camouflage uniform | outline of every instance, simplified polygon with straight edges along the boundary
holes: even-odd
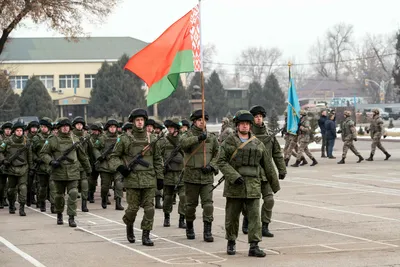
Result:
[[[0,173],[0,209],[1,209],[8,206],[7,198],[8,186],[8,182],[7,175]],[[5,130],[9,128],[11,132],[12,124],[11,122],[6,122],[1,126],[1,130],[4,132],[0,135],[0,141],[2,142],[11,136],[12,135],[6,135]]]
[[[374,113],[370,126],[369,132],[372,140],[370,157],[366,160],[369,161],[373,161],[373,159],[375,152],[377,146],[386,156],[385,160],[389,159],[391,155],[384,148],[381,143],[381,139],[383,131],[384,131],[383,126],[384,123],[382,119],[379,115],[379,110],[375,109],[374,108],[373,113]]]
[[[346,111],[344,112],[345,120],[342,124],[341,130],[342,128],[342,130],[341,134],[343,143],[344,143],[343,148],[342,159],[337,163],[340,164],[345,164],[345,159],[349,148],[357,157],[358,155],[359,159],[356,163],[360,163],[364,159],[360,154],[355,147],[352,140],[357,141],[357,132],[354,123],[351,119],[351,113],[350,111]]]
[[[193,125],[190,130],[183,135],[181,139],[181,145],[185,154],[184,158],[185,166],[183,177],[185,184],[186,206],[186,219],[187,223],[186,234],[188,239],[195,239],[193,224],[196,217],[196,210],[200,197],[203,210],[203,239],[207,242],[213,242],[213,237],[211,232],[213,217],[213,199],[211,190],[214,182],[214,175],[218,175],[217,157],[218,159],[219,145],[217,139],[213,134],[206,132],[203,133],[203,130]],[[202,110],[197,110],[192,113],[190,120],[194,121],[202,118]],[[204,160],[204,144],[206,152],[206,163]],[[208,115],[205,111],[205,119],[208,120]]]
[[[144,155],[142,159],[149,163],[149,167],[138,164],[134,171],[129,170],[127,166],[131,162],[133,157],[139,153],[141,153],[143,148],[148,145],[156,139],[155,135],[146,132],[146,130],[137,128],[134,123],[132,127],[132,134],[122,134],[118,139],[110,158],[110,168],[119,172],[124,176],[124,186],[126,189],[126,198],[128,205],[123,216],[123,220],[126,225],[127,238],[130,243],[134,243],[135,239],[133,227],[138,211],[141,206],[144,210],[144,215],[141,223],[142,235],[142,245],[152,246],[154,245],[149,236],[153,226],[155,209],[154,208],[154,190],[156,186],[156,181],[163,179],[163,168],[162,159],[159,146],[157,143],[148,151]],[[148,119],[147,112],[142,109],[134,109],[129,116],[129,121],[133,122],[137,118],[141,118]]]
[[[276,192],[280,190],[279,182],[272,161],[271,155],[260,140],[256,138],[252,139],[250,132],[246,141],[240,139],[237,133],[231,135],[222,143],[218,160],[218,165],[225,178],[223,196],[226,197],[225,215],[225,225],[226,233],[225,237],[228,241],[227,252],[230,255],[235,254],[235,240],[237,239],[239,226],[239,218],[243,203],[246,207],[250,219],[249,226],[248,241],[250,244],[249,256],[265,257],[265,253],[259,249],[258,244],[261,240],[261,223],[259,209],[263,178],[261,177],[264,173],[268,182],[265,182],[271,186],[271,191]],[[253,116],[247,111],[239,111],[235,116],[235,123],[244,121],[253,122]]]
[[[223,118],[222,123],[221,131],[219,136],[218,139],[219,143],[222,143],[230,134],[234,132],[234,131],[231,126],[228,118]]]
[[[101,122],[96,122],[90,126],[91,133],[90,134],[90,140],[89,144],[91,145],[90,148],[89,159],[91,163],[92,167],[92,172],[90,177],[88,177],[88,199],[89,203],[95,203],[94,194],[96,192],[96,188],[99,175],[100,175],[98,171],[96,169],[94,165],[95,161],[96,163],[96,158],[94,154],[95,149],[94,145],[98,139],[102,136],[103,127]],[[100,132],[95,134],[94,131]]]
[[[303,109],[300,113],[301,116],[300,120],[298,133],[300,134],[298,135],[299,147],[296,163],[290,166],[297,167],[298,167],[301,161],[302,161],[303,153],[304,153],[314,162],[309,166],[314,166],[318,163],[311,153],[308,148],[308,144],[310,143],[310,130],[311,132],[310,124],[307,118],[306,113]]]
[[[32,166],[32,152],[29,141],[25,135],[17,136],[14,132],[11,137],[4,140],[3,141],[0,147],[0,163],[1,161],[4,168],[3,172],[8,178],[9,186],[7,194],[9,205],[9,213],[11,214],[15,213],[15,202],[17,198],[17,192],[18,194],[18,201],[20,205],[19,214],[21,216],[26,216],[24,209],[26,203],[27,191],[27,181],[29,168]],[[25,150],[16,159],[11,162],[8,159],[15,154],[19,150],[23,148],[24,146]],[[13,126],[13,131],[20,128],[23,129],[23,124],[17,121]]]
[[[32,204],[36,204],[36,207],[39,208],[39,202],[36,201],[35,196],[36,194],[36,197],[39,190],[39,182],[36,176],[36,172],[33,168],[35,167],[32,165],[30,170],[28,173],[27,194],[27,205],[29,208]],[[40,125],[38,121],[30,121],[25,130],[28,131],[27,136],[28,140],[32,145],[33,141],[33,138],[37,135],[39,131]],[[34,127],[38,129],[37,130],[36,132],[32,132],[30,129]]]

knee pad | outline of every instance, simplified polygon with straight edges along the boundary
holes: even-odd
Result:
[[[75,188],[73,188],[69,190],[68,193],[69,196],[72,201],[75,201],[77,199],[78,195],[78,190]]]
[[[274,205],[274,200],[273,195],[269,195],[263,198],[264,203],[262,204],[266,206],[265,207],[269,210],[273,210],[272,209]]]
[[[148,209],[144,209],[144,215],[145,219],[150,221],[154,219],[155,209],[153,208],[146,208]]]
[[[204,214],[211,215],[213,214],[213,210],[214,210],[212,203],[207,203],[203,205],[203,210]]]

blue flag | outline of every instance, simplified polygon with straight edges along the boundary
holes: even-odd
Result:
[[[290,87],[288,93],[288,98],[287,119],[287,132],[291,134],[297,135],[298,126],[300,119],[300,105],[297,94],[293,79],[291,77],[290,79]]]

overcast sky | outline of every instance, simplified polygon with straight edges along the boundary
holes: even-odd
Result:
[[[400,26],[400,0],[268,0],[202,0],[202,21],[203,43],[214,43],[219,51],[215,61],[227,63],[234,63],[241,50],[249,46],[264,46],[269,47],[276,46],[283,50],[284,59],[294,58],[299,63],[308,62],[308,50],[318,37],[323,35],[328,28],[339,22],[353,24],[356,37],[360,38],[367,33],[378,34],[394,33]],[[165,29],[191,9],[199,1],[195,0],[124,0],[103,25],[99,26],[87,24],[84,28],[94,36],[128,36],[150,42],[157,38]],[[38,37],[61,36],[53,32],[47,30],[45,26],[21,28],[12,34],[13,37]]]

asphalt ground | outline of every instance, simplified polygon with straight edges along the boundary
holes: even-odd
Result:
[[[202,239],[201,207],[197,208],[198,218],[195,222],[196,240],[187,240],[183,229],[178,228],[178,217],[176,205],[171,216],[171,227],[167,228],[163,227],[163,210],[156,210],[154,229],[151,233],[156,246],[146,247],[141,245],[140,220],[143,214],[140,210],[135,227],[136,243],[130,245],[125,236],[125,227],[122,221],[123,211],[115,211],[112,205],[105,209],[100,206],[99,189],[96,195],[96,203],[89,205],[90,213],[78,212],[77,220],[78,228],[69,228],[64,214],[65,225],[57,226],[55,215],[48,210],[45,214],[33,208],[27,208],[27,217],[8,214],[8,209],[0,210],[0,266],[14,267],[29,266],[133,266],[311,266],[400,266],[400,180],[399,176],[400,164],[400,143],[385,142],[384,145],[392,155],[389,161],[383,161],[384,156],[378,150],[374,162],[364,162],[357,164],[357,159],[350,151],[345,165],[335,164],[340,158],[342,144],[338,139],[335,150],[336,160],[319,158],[319,152],[313,152],[317,157],[319,164],[313,167],[305,166],[297,168],[289,167],[287,178],[281,182],[282,190],[275,195],[275,205],[270,229],[276,236],[272,238],[264,238],[260,245],[267,253],[266,258],[252,258],[247,256],[248,249],[247,236],[240,233],[237,243],[237,255],[231,256],[226,255],[226,241],[224,237],[225,200],[222,196],[222,186],[214,191],[214,201],[215,206],[213,227],[214,243],[205,243]],[[366,158],[369,154],[370,142],[356,142],[357,147]]]

